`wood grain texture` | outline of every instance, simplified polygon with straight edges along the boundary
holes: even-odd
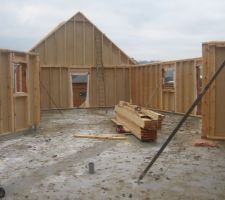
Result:
[[[224,100],[225,96],[224,92],[225,72],[224,68],[223,70],[215,81],[210,88],[203,99],[202,104],[202,136],[207,138],[214,139],[225,139],[225,124],[224,126],[225,111]],[[203,80],[203,86],[207,84],[207,83],[225,59],[225,42],[212,42],[208,43],[203,43],[203,75],[204,73]]]
[[[24,130],[29,128],[33,125],[38,125],[40,121],[40,104],[39,71],[40,69],[38,56],[35,54],[1,49],[0,52],[0,134],[4,134],[16,131]],[[14,70],[13,63],[20,64],[25,69],[22,76],[20,72],[20,81],[14,80]],[[15,92],[14,86],[20,91],[19,92]],[[22,93],[22,87],[26,89]],[[15,83],[20,85],[13,86]]]

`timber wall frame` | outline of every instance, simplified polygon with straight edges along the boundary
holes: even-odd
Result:
[[[196,69],[197,66],[202,66],[202,58],[189,59],[163,62],[153,64],[141,65],[106,66],[104,68],[106,92],[106,107],[114,107],[120,101],[132,101],[132,103],[158,110],[180,113],[185,113],[189,106],[190,106],[197,96]],[[88,68],[73,66],[68,67],[64,66],[48,66],[42,65],[41,70],[41,104],[43,110],[54,109],[59,109],[57,108],[65,109],[73,107],[72,103],[71,78],[71,73],[89,73],[89,107],[99,107],[98,85],[97,72],[96,68],[89,66]],[[163,88],[163,69],[173,66],[175,70],[175,84],[173,89]],[[197,109],[192,114],[197,116]]]
[[[39,78],[39,72],[40,68],[39,63],[39,59],[37,55],[32,53],[26,53],[2,49],[0,52],[0,134],[6,134],[11,132],[24,130],[30,128],[34,125],[37,126],[40,121],[40,101]],[[15,84],[15,74],[14,68],[15,63],[17,65],[24,66],[24,74],[20,71],[16,76],[24,77],[19,79],[19,77]],[[15,87],[22,89],[20,85],[20,88],[17,84],[23,85],[25,91],[16,91]]]
[[[103,33],[89,20],[81,13],[79,12],[67,21],[59,25],[51,32],[31,49],[31,52],[35,52],[39,53],[41,65],[58,66],[78,66],[86,68],[89,66],[96,66],[96,38],[97,33],[100,33],[101,38],[99,42],[102,44],[102,56],[104,65],[125,65],[123,64],[131,65],[137,63],[128,56],[117,46]]]
[[[41,68],[40,84],[41,90],[41,106],[42,110],[60,108],[64,109],[68,108],[72,108],[71,73],[89,73],[89,102],[90,107],[98,107],[99,103],[99,92],[97,91],[98,85],[96,67],[97,50],[96,52],[97,42],[96,35],[100,35],[100,41],[102,48],[102,61],[104,66],[110,65],[114,67],[108,67],[104,69],[106,89],[106,106],[113,106],[119,102],[119,100],[124,100],[128,101],[130,99],[129,92],[129,75],[127,67],[120,67],[126,65],[133,65],[137,63],[128,56],[91,22],[81,13],[79,12],[65,22],[58,26],[31,49],[31,52],[39,53]]]
[[[88,85],[89,96],[88,107],[99,107],[99,95],[98,88],[97,69],[94,67],[85,68],[83,67],[69,67],[63,66],[59,67],[51,66],[53,67],[45,66],[47,67],[42,66],[41,69],[40,87],[41,87],[41,110],[58,109],[64,109],[73,108],[72,101],[73,96],[72,91],[72,84],[71,75],[78,73],[88,73],[89,84]],[[130,99],[130,93],[129,66],[109,66],[104,68],[105,83],[106,89],[106,97],[105,101],[107,107],[112,107],[116,105],[120,100],[129,101]]]
[[[102,45],[102,54],[105,77],[106,93],[106,106],[113,106],[121,100],[128,101],[132,100],[136,104],[150,107],[160,110],[180,113],[184,113],[197,96],[196,70],[196,66],[202,66],[201,58],[162,62],[156,64],[140,65],[134,65],[137,63],[128,56],[118,47],[89,20],[81,13],[79,12],[65,22],[58,26],[30,50],[33,52],[38,52],[40,56],[41,68],[41,104],[43,110],[58,108],[72,108],[71,77],[71,73],[89,73],[89,107],[98,107],[99,105],[97,73],[95,68],[96,64],[96,33],[100,33],[101,37],[100,41]],[[164,88],[162,81],[163,70],[173,66],[176,73],[174,88]],[[197,115],[197,109],[192,114]]]
[[[143,106],[152,108],[158,110],[170,112],[181,113],[185,113],[190,106],[197,97],[197,77],[196,68],[202,66],[202,58],[192,58],[194,59],[177,60],[173,61],[169,61],[152,64],[142,65],[131,67],[130,77],[131,83],[131,97],[132,103]],[[163,85],[163,71],[167,68],[174,68],[175,72],[174,79],[174,88],[165,88]],[[197,109],[195,109],[192,115],[197,115]]]
[[[219,75],[206,94],[203,100],[202,111],[202,131],[203,137],[214,139],[225,139],[225,127],[224,123],[225,115],[225,100],[224,102],[225,96],[225,69],[223,69]],[[213,75],[223,62],[225,59],[225,42],[210,42],[208,43],[203,43],[203,64],[204,68],[203,73],[203,84],[206,85]]]

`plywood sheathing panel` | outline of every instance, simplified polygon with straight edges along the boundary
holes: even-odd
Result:
[[[189,61],[179,62],[176,63],[176,90],[175,88],[176,94],[176,112],[181,113],[182,113],[186,112],[193,102],[194,98],[195,100],[197,96],[196,87],[197,87],[196,78],[196,67],[197,65],[194,59]],[[193,113],[193,114],[196,113],[196,108]]]
[[[202,123],[202,131],[203,137],[215,139],[225,139],[225,132],[224,119],[225,115],[224,96],[225,71],[223,70],[207,92],[203,100],[202,107],[202,114],[203,118]],[[203,85],[206,85],[207,83],[225,59],[225,42],[212,42],[210,43],[204,43],[203,46]]]
[[[215,111],[214,115],[216,116],[215,121],[215,132],[217,136],[225,139],[225,127],[224,123],[225,113],[225,105],[224,101],[225,95],[224,91],[225,79],[225,70],[223,70],[220,75],[216,81],[215,86],[215,98],[213,102],[211,103],[215,103]],[[215,72],[225,59],[225,47],[223,48],[218,47],[215,51],[215,59],[216,67]]]
[[[28,119],[29,115],[28,117],[28,101],[27,96],[22,96],[24,97],[15,97],[14,102],[15,102],[14,107],[15,105],[15,130],[22,130],[26,128],[29,128]]]

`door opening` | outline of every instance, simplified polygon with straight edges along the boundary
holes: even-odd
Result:
[[[88,74],[72,74],[72,82],[73,100],[73,107],[75,107],[86,106],[84,105],[85,103],[87,98],[88,80]]]

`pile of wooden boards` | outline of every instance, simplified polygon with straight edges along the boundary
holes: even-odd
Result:
[[[121,101],[120,101],[118,105],[115,106],[116,118],[112,120],[117,124],[122,125],[126,129],[130,130],[130,132],[142,141],[148,141],[155,140],[157,137],[157,130],[161,128],[162,121],[164,117],[164,116],[151,110],[135,105],[133,105],[127,102]]]

